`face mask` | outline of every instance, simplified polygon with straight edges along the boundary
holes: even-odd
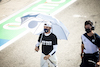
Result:
[[[46,34],[49,30],[48,29],[44,29],[44,31]]]
[[[89,29],[85,29],[86,32],[89,33],[92,31]]]

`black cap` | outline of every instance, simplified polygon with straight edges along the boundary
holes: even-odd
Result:
[[[89,20],[85,22],[85,25],[91,24],[89,25],[93,26],[93,22],[92,22]]]

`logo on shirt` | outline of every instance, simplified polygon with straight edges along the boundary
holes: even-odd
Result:
[[[92,42],[95,42],[95,39],[92,39]]]
[[[42,41],[42,45],[52,45],[52,41]]]

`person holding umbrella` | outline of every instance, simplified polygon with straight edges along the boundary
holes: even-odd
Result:
[[[96,67],[99,65],[96,65],[100,63],[100,37],[95,33],[92,31],[95,29],[93,25],[93,21],[92,23],[89,19],[89,21],[86,21],[84,26],[86,33],[82,35],[82,40],[81,53],[82,62],[80,66],[81,67]]]
[[[44,22],[44,33],[41,33],[39,37],[38,42],[36,45],[35,50],[36,51],[38,52],[39,50],[40,43],[42,43],[42,51],[41,58],[41,62],[40,66],[43,67],[50,67],[48,66],[53,67],[57,67],[57,58],[55,52],[56,54],[57,48],[57,38],[55,34],[54,34],[50,31],[52,27],[52,24],[50,22],[46,22],[45,24]]]
[[[41,67],[46,67],[50,66],[53,67],[57,67],[57,59],[56,55],[57,47],[57,39],[64,40],[68,40],[69,32],[64,24],[53,16],[46,14],[39,13],[37,14],[33,13],[35,14],[29,14],[22,17],[21,18],[21,26],[26,28],[34,34],[36,35],[40,34],[38,41],[38,43],[36,45],[35,49],[38,53],[39,49],[39,46],[41,42],[42,44],[42,48],[41,63]],[[41,32],[44,30],[44,31],[42,34]]]

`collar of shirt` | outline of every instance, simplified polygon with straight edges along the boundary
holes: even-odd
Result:
[[[48,34],[44,33],[45,36],[49,36],[51,33],[51,32]]]

